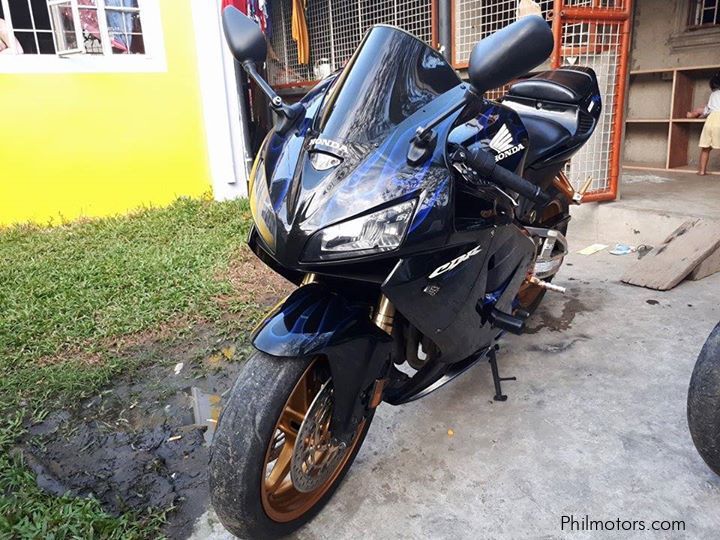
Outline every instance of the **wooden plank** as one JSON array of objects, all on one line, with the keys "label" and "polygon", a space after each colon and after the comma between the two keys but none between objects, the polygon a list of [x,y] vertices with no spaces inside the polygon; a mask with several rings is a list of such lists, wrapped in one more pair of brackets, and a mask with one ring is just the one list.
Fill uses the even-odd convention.
[{"label": "wooden plank", "polygon": [[[673,145],[673,125],[671,122],[668,126],[666,145],[665,165],[669,170],[672,166],[671,164],[675,158],[672,145]],[[681,75],[679,72],[675,71],[673,73],[672,83],[671,100],[669,113],[671,119],[674,117],[675,105],[679,82],[678,80]]]},{"label": "wooden plank", "polygon": [[720,272],[720,248],[718,248],[695,268],[687,278],[693,280],[699,280],[709,276],[717,272]]},{"label": "wooden plank", "polygon": [[676,168],[688,165],[688,155],[689,133],[688,126],[679,124],[672,123],[670,129],[670,138],[668,146],[668,168]]},{"label": "wooden plank", "polygon": [[694,81],[687,75],[680,72],[676,72],[675,79],[675,85],[671,111],[671,117],[674,119],[682,119],[686,118],[686,113],[691,111],[693,103],[694,85]]},{"label": "wooden plank", "polygon": [[668,290],[674,287],[689,275],[699,263],[720,247],[720,223],[706,220],[691,220],[685,222],[672,233],[666,240],[629,268],[621,279],[626,283],[658,290]]}]

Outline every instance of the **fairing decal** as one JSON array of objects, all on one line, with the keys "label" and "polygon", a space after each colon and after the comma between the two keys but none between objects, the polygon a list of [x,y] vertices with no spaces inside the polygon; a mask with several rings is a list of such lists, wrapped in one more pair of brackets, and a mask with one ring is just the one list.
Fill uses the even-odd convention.
[{"label": "fairing decal", "polygon": [[511,171],[518,172],[522,170],[528,146],[528,134],[519,116],[510,108],[494,102],[487,101],[481,104],[474,104],[466,108],[459,117],[448,138],[448,143],[452,145],[462,145],[469,148],[477,146],[495,155],[499,165]]},{"label": "fairing decal", "polygon": [[[494,330],[484,310],[487,290],[499,292],[492,305],[507,313],[512,313],[512,303],[535,255],[535,244],[513,224],[495,228],[483,229],[464,234],[467,243],[428,254],[417,255],[402,259],[383,285],[381,290],[404,316],[439,347],[442,361],[450,362],[460,361],[491,342]],[[436,269],[459,259],[463,260],[449,271],[430,277]],[[433,294],[422,294],[428,287],[432,287]],[[503,286],[490,287],[490,281]],[[503,263],[496,266],[495,261],[501,259]],[[472,257],[464,257],[476,250]]]}]

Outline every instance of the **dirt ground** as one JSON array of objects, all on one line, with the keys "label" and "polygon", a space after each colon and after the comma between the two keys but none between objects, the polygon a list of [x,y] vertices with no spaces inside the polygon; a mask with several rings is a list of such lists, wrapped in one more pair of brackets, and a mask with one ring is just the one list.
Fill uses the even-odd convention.
[{"label": "dirt ground", "polygon": [[193,345],[186,348],[183,343],[145,348],[130,352],[147,359],[148,365],[94,398],[53,413],[30,429],[23,452],[27,463],[37,475],[39,485],[49,492],[60,495],[69,491],[78,496],[93,494],[113,514],[125,510],[174,507],[166,532],[172,538],[182,537],[206,506],[206,470],[208,455],[205,435],[211,419],[195,418],[193,395],[220,396],[232,384],[247,352],[239,342],[213,342],[211,328],[198,327],[194,336],[188,336]]},{"label": "dirt ground", "polygon": [[[146,335],[125,340],[117,354],[140,367],[111,384],[108,389],[83,402],[67,404],[66,408],[50,413],[42,422],[32,426],[16,450],[22,453],[26,463],[37,476],[38,486],[53,494],[93,495],[112,513],[150,508],[171,509],[165,532],[171,539],[187,537],[195,521],[208,507],[207,475],[208,447],[224,393],[230,388],[250,351],[246,336],[252,325],[252,317],[266,310],[291,289],[290,285],[261,265],[254,257],[242,250],[228,275],[236,293],[217,300],[225,312],[219,321],[182,322],[190,330],[178,332],[172,321],[167,322],[170,332],[159,329]],[[244,306],[251,296],[257,308],[254,314],[233,311],[235,306]]]}]

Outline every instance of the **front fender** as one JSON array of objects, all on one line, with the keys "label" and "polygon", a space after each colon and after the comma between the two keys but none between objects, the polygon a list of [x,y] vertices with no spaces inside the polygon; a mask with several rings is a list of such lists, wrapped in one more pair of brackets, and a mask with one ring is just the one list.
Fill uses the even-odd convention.
[{"label": "front fender", "polygon": [[257,327],[252,336],[252,343],[258,350],[277,357],[294,357],[323,356],[327,358],[333,380],[335,401],[331,426],[336,438],[347,441],[366,412],[369,393],[376,379],[384,378],[389,367],[393,339],[371,322],[368,306],[353,304],[340,294],[319,283],[314,283],[300,287],[279,304]]}]

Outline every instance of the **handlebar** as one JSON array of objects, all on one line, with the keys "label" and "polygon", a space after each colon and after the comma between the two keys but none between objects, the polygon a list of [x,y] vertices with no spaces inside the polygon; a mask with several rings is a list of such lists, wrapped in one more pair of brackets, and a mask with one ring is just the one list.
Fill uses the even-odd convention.
[{"label": "handlebar", "polygon": [[552,199],[538,186],[526,180],[520,176],[500,166],[498,166],[493,155],[483,149],[471,150],[464,148],[460,148],[453,157],[459,161],[464,163],[473,169],[482,176],[488,178],[501,186],[513,191],[537,203],[544,205],[550,203]]}]

